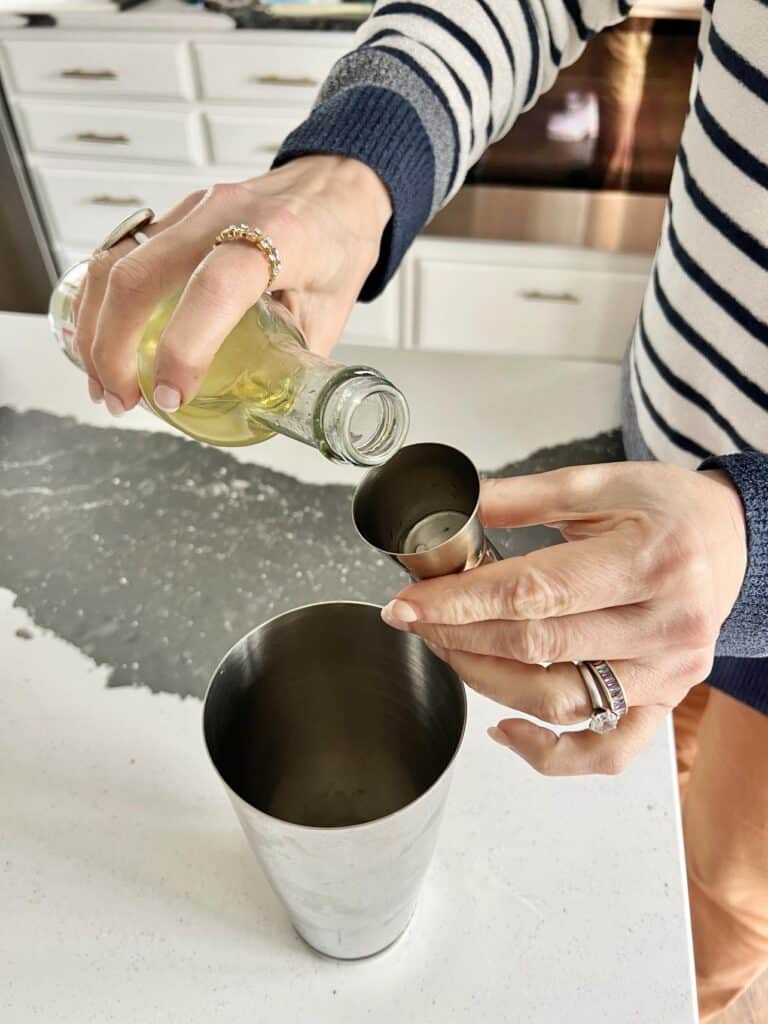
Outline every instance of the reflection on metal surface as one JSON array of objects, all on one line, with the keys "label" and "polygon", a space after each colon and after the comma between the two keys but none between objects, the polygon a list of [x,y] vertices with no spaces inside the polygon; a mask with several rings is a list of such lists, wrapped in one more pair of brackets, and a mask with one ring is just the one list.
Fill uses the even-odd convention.
[{"label": "reflection on metal surface", "polygon": [[378,606],[349,602],[332,602],[300,607],[270,620],[243,638],[229,651],[214,675],[204,704],[204,735],[210,758],[224,783],[251,847],[302,938],[319,953],[342,959],[366,958],[392,945],[411,921],[422,879],[432,855],[454,761],[466,723],[466,697],[460,678],[416,637],[385,626]]},{"label": "reflection on metal surface", "polygon": [[426,230],[427,235],[534,243],[630,253],[653,254],[659,237],[666,201],[664,196],[558,189],[501,188],[485,186],[463,188]]},{"label": "reflection on metal surface", "polygon": [[467,177],[470,184],[496,184],[521,187],[626,191],[637,195],[667,193],[687,111],[698,33],[696,20],[633,17],[598,33],[573,65],[563,69],[551,88],[516,119],[510,131],[487,150]]},{"label": "reflection on metal surface", "polygon": [[404,447],[384,464],[370,471],[357,488],[353,502],[353,520],[359,535],[379,553],[387,555],[404,568],[414,580],[431,578],[474,568],[486,561],[498,558],[498,553],[485,534],[479,515],[480,479],[477,469],[464,453],[448,445],[432,443],[422,443]]}]

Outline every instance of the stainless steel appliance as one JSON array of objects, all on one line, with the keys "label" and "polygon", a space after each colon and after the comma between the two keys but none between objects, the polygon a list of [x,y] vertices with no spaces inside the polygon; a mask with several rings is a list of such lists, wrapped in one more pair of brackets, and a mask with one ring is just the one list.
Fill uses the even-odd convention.
[{"label": "stainless steel appliance", "polygon": [[42,313],[46,311],[50,293],[57,275],[50,247],[24,163],[5,97],[0,87],[0,309],[13,312]]}]

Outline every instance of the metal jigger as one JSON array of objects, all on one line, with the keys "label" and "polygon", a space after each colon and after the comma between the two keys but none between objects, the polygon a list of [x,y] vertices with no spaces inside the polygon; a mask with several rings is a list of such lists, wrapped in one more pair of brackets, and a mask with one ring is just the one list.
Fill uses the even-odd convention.
[{"label": "metal jigger", "polygon": [[486,536],[479,518],[480,477],[476,468],[469,458],[457,449],[443,444],[424,443],[404,447],[385,463],[369,472],[359,486],[353,499],[353,516],[355,527],[362,538],[376,550],[389,556],[404,568],[414,581],[463,571],[500,558],[499,553]]}]

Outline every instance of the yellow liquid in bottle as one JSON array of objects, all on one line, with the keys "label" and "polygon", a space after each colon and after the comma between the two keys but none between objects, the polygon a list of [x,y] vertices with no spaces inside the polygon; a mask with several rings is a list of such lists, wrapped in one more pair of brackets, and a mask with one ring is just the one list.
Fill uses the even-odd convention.
[{"label": "yellow liquid in bottle", "polygon": [[157,306],[148,322],[139,348],[137,361],[139,382],[145,399],[159,415],[191,437],[218,446],[239,446],[261,442],[275,435],[275,431],[258,419],[259,411],[281,414],[292,410],[302,371],[299,353],[305,346],[299,331],[290,324],[276,317],[268,306],[261,303],[249,309],[218,350],[195,399],[173,413],[162,412],[153,403],[155,355],[161,336],[180,298],[178,293]]}]

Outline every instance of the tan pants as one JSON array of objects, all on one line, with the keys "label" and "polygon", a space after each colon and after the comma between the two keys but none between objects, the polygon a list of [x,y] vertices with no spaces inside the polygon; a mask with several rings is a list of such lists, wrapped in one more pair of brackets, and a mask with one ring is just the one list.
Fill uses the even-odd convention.
[{"label": "tan pants", "polygon": [[701,1022],[710,1020],[743,992],[768,965],[768,717],[705,684],[695,688],[675,712],[675,724],[698,991]]}]

